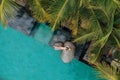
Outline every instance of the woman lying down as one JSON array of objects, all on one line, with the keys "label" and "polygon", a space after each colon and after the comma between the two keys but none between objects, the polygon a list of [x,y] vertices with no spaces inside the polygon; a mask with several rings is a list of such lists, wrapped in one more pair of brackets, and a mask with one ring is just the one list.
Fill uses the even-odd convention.
[{"label": "woman lying down", "polygon": [[69,42],[65,42],[64,44],[60,42],[57,43],[56,42],[54,46],[53,46],[55,50],[61,50],[62,51],[61,56],[61,58],[64,63],[68,63],[71,62],[74,57],[75,49],[75,45],[74,47],[73,43]]}]

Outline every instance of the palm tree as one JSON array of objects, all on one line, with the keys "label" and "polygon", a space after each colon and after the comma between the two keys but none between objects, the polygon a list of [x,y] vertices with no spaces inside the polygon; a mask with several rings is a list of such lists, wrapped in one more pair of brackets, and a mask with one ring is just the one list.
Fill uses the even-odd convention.
[{"label": "palm tree", "polygon": [[[108,42],[112,42],[115,41],[114,45],[112,45],[110,46],[120,47],[120,33],[119,35],[120,30],[119,25],[120,27],[120,1],[118,0],[101,0],[103,1],[98,0],[94,1],[95,0],[50,0],[52,1],[47,0],[33,0],[35,5],[38,5],[38,7],[36,6],[33,8],[31,7],[35,16],[40,21],[42,20],[50,22],[53,30],[60,26],[58,25],[68,26],[73,32],[74,38],[73,42],[78,42],[83,43],[87,41],[93,41],[93,51],[95,55],[94,59],[92,61],[93,63],[98,62],[101,54],[102,56],[101,50],[104,50],[103,46],[104,47]],[[102,71],[104,71],[98,66],[96,67]],[[40,12],[35,11],[35,9],[38,9],[39,11]],[[113,75],[112,80],[113,78],[116,80],[116,79]],[[106,76],[110,75],[107,73],[104,73],[107,74]],[[48,5],[43,5],[46,4]],[[112,41],[111,39],[112,37]],[[38,14],[39,13],[41,14]],[[47,17],[48,16],[50,17]]]},{"label": "palm tree", "polygon": [[[78,26],[77,23],[78,25],[79,12],[79,8],[81,5],[81,1],[77,0],[69,0],[71,1],[67,0],[33,0],[30,2],[30,6],[31,4],[33,5],[31,6],[30,7],[33,12],[34,16],[37,17],[38,22],[39,21],[46,21],[50,22],[53,30],[55,30],[57,26],[61,25],[59,24],[65,25],[65,23],[69,23],[67,25],[71,23],[74,28],[77,28],[74,26]],[[38,11],[35,10],[37,9]],[[76,14],[76,18],[75,16]],[[69,26],[71,26],[70,24]],[[38,6],[35,6],[36,5]]]},{"label": "palm tree", "polygon": [[[93,41],[92,48],[91,50],[94,55],[94,57],[92,60],[93,63],[98,63],[100,57],[103,53],[100,51],[104,50],[104,46],[108,45],[108,44],[113,47],[118,47],[120,48],[120,25],[120,1],[118,0],[31,0],[28,2],[29,8],[32,12],[34,17],[40,22],[47,22],[51,23],[52,29],[53,30],[60,26],[58,25],[66,26],[71,29],[74,37],[73,42],[76,42],[83,43],[87,41]],[[18,10],[19,7],[16,4],[16,3],[10,0],[2,0],[1,7],[0,5],[0,10],[1,20],[4,25],[6,24],[10,17],[14,17],[12,15],[14,11]],[[101,65],[99,63],[99,66],[97,66],[99,70],[104,71],[101,69]],[[113,45],[112,42],[115,42]],[[109,73],[104,73],[107,74]],[[102,67],[103,69],[103,66]]]}]

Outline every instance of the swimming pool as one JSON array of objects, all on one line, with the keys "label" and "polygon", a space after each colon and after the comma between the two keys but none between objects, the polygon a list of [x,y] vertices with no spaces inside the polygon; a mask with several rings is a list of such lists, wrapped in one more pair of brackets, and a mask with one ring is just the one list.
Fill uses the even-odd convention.
[{"label": "swimming pool", "polygon": [[0,80],[106,80],[104,79],[100,79],[95,76],[97,76],[94,69],[79,61],[75,59],[70,63],[69,64],[65,64],[61,61],[60,56],[60,52],[58,51],[56,51],[47,44],[50,38],[52,33],[49,28],[46,27],[46,25],[42,24],[34,36],[34,39],[19,32],[8,27],[7,31],[3,29],[1,23],[0,25]]}]

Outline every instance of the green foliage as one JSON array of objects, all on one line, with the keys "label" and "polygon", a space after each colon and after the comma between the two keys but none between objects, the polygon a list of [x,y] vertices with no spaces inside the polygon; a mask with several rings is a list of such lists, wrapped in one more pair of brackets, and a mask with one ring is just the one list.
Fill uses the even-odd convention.
[{"label": "green foliage", "polygon": [[[29,7],[33,14],[33,15],[38,21],[43,22],[47,22],[51,23],[52,29],[53,30],[54,30],[61,25],[66,26],[72,30],[74,38],[73,42],[76,42],[83,43],[87,41],[92,41],[92,52],[94,52],[94,57],[91,62],[93,63],[98,62],[98,61],[100,57],[103,53],[101,51],[103,50],[104,52],[105,48],[103,48],[107,45],[108,45],[113,48],[116,47],[120,48],[120,1],[118,0],[31,0],[27,2],[30,7]],[[14,12],[14,11],[18,10],[19,7],[11,0],[2,0],[2,2],[0,6],[0,14],[1,20],[4,25],[7,24],[7,21],[10,16],[11,18]],[[112,75],[103,69],[109,70],[108,68],[106,69],[106,66],[102,66],[99,64],[98,66],[97,64],[97,69],[101,71],[104,75],[102,76],[108,76],[106,77],[112,80],[117,80],[116,75]]]},{"label": "green foliage", "polygon": [[115,58],[119,60],[120,62],[120,51],[118,50],[115,54]]},{"label": "green foliage", "polygon": [[[61,25],[69,27],[73,32],[74,38],[76,38],[72,41],[75,42],[83,43],[87,41],[93,41],[94,43],[92,44],[93,48],[93,50],[92,50],[95,54],[93,59],[92,60],[93,63],[97,62],[100,57],[102,54],[102,52],[100,51],[104,50],[104,46],[109,44],[109,46],[114,47],[120,47],[120,33],[119,35],[120,27],[119,29],[120,23],[120,1],[118,0],[80,0],[50,0],[52,1],[46,0],[38,0],[40,5],[38,9],[41,7],[50,17],[48,21],[50,22],[53,30],[55,30],[61,23]],[[99,64],[98,69],[104,74],[106,74],[103,76],[112,80],[117,80],[116,75],[112,75],[107,72],[107,71],[103,70],[104,67],[100,65]],[[38,15],[43,12],[40,11],[35,14],[39,20],[40,19],[45,20],[43,19],[44,15],[42,13],[41,16],[43,17],[39,17]],[[36,11],[33,7],[32,10],[34,10],[33,15]],[[32,0],[35,1],[37,1],[36,0]],[[107,69],[108,70],[109,72],[109,69]],[[33,6],[32,4],[31,6]],[[47,5],[44,5],[45,4]]]},{"label": "green foliage", "polygon": [[45,22],[50,21],[50,16],[44,8],[45,6],[46,8],[46,3],[44,7],[42,6],[42,2],[39,0],[32,0],[30,1],[29,1],[28,5],[30,5],[30,9],[32,12],[34,17],[40,22]]},{"label": "green foliage", "polygon": [[101,65],[99,62],[96,67],[96,70],[99,71],[95,73],[98,74],[98,77],[103,79],[103,78],[107,80],[119,80],[118,77],[120,77],[116,74],[116,70],[113,69],[113,70],[107,65],[104,63]]},{"label": "green foliage", "polygon": [[13,18],[17,11],[17,10],[21,7],[14,2],[15,1],[9,0],[2,0],[2,1],[0,5],[0,18],[2,23],[4,27],[6,26],[10,18]]}]

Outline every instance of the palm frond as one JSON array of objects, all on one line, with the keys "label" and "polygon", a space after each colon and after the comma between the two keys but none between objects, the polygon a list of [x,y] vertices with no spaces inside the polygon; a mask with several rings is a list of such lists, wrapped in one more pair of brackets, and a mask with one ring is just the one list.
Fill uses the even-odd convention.
[{"label": "palm frond", "polygon": [[113,37],[115,40],[119,48],[120,48],[120,43],[118,39],[114,34]]},{"label": "palm frond", "polygon": [[79,7],[81,7],[83,3],[83,0],[79,0]]},{"label": "palm frond", "polygon": [[105,34],[102,38],[97,41],[96,42],[95,44],[94,42],[94,46],[97,46],[99,44],[104,45],[108,39],[110,35],[112,32],[113,28],[114,16],[112,13],[112,17],[110,22],[108,22],[107,29],[105,33],[103,34]]},{"label": "palm frond", "polygon": [[113,1],[117,6],[120,10],[120,1],[118,0],[113,0]]},{"label": "palm frond", "polygon": [[82,42],[84,41],[85,42],[88,40],[92,39],[95,33],[96,32],[93,32],[86,34],[73,40],[73,42],[79,42],[77,41]]},{"label": "palm frond", "polygon": [[50,16],[45,10],[41,4],[41,1],[39,0],[32,0],[29,2],[30,8],[31,9],[34,16],[38,21],[43,22],[50,21]]},{"label": "palm frond", "polygon": [[15,3],[14,1],[8,0],[2,0],[2,2],[0,6],[0,18],[2,23],[4,27],[6,26],[10,18],[14,17],[14,14],[15,16],[18,10],[19,10],[20,6]]},{"label": "palm frond", "polygon": [[[111,67],[106,67],[109,66],[104,63],[102,66],[100,63],[98,63],[96,69],[97,67],[96,71],[97,70],[96,74],[98,74],[98,77],[104,79],[114,80],[118,80],[118,77],[115,72],[117,72],[115,70],[113,71],[109,68]],[[114,72],[114,73],[113,74],[113,72]]]},{"label": "palm frond", "polygon": [[104,33],[106,34],[102,37],[100,37],[102,38],[98,40],[92,45],[95,46],[93,47],[100,46],[98,53],[97,51],[96,59],[93,61],[96,61],[100,58],[98,57],[102,54],[100,54],[101,50],[104,46],[108,40],[112,32],[113,28],[114,15],[112,13],[112,17],[111,20],[108,24],[107,27],[108,27],[106,31],[108,33]]},{"label": "palm frond", "polygon": [[53,31],[55,29],[57,24],[61,22],[64,23],[68,20],[71,19],[71,21],[77,18],[75,18],[76,16],[77,13],[78,15],[78,10],[79,6],[78,8],[79,3],[77,2],[80,0],[61,0],[63,1],[57,0],[55,4],[52,6],[57,8],[54,8],[50,7],[52,8],[52,15],[54,18],[54,22],[52,28]]},{"label": "palm frond", "polygon": [[60,21],[63,16],[65,12],[66,9],[67,11],[66,7],[69,0],[65,0],[60,9],[56,17],[55,21],[53,25],[52,30],[55,30],[55,28],[58,22],[60,22]]}]

